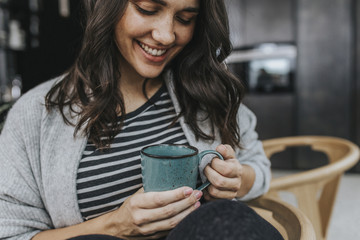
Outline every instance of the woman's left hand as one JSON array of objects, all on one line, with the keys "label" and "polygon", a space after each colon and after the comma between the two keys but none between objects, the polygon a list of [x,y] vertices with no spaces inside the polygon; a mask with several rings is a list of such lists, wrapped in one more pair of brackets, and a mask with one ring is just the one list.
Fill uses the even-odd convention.
[{"label": "woman's left hand", "polygon": [[[215,149],[223,156],[224,160],[220,160],[219,158],[214,158],[211,163],[205,168],[204,173],[208,179],[211,183],[208,188],[204,191],[204,198],[209,201],[215,198],[228,199],[232,199],[236,197],[240,197],[244,195],[248,192],[246,185],[252,186],[254,178],[254,173],[252,168],[246,165],[242,165],[235,157],[235,152],[230,145],[221,144]],[[244,175],[253,176],[249,180],[250,182],[244,185]],[[251,171],[245,174],[244,171]]]}]

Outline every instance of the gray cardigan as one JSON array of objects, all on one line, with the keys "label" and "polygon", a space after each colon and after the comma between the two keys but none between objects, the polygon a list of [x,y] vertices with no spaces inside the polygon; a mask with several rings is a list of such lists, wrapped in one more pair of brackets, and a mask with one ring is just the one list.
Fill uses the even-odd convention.
[{"label": "gray cardigan", "polygon": [[[0,137],[0,239],[30,239],[39,232],[45,230],[64,227],[83,222],[77,201],[76,184],[77,168],[88,139],[81,136],[73,137],[74,127],[65,124],[58,111],[47,112],[44,105],[44,97],[54,83],[59,78],[39,85],[22,96],[15,104],[8,114],[6,123]],[[243,150],[237,150],[237,159],[243,164],[248,164],[254,168],[256,175],[255,183],[249,193],[239,200],[248,200],[256,197],[264,193],[268,190],[270,179],[270,163],[264,154],[261,142],[257,138],[257,133],[255,132],[256,118],[249,109],[242,105],[238,112],[238,120],[240,125]],[[181,125],[189,143],[195,146],[200,150],[213,149],[221,143],[218,139],[214,142],[196,141],[194,135],[182,118]],[[171,76],[167,76],[166,81],[172,100],[177,111],[179,111],[179,106],[173,91]],[[204,130],[208,130],[208,122],[204,121],[201,124]],[[72,119],[76,122],[76,116]],[[203,163],[202,168],[207,164]]]}]

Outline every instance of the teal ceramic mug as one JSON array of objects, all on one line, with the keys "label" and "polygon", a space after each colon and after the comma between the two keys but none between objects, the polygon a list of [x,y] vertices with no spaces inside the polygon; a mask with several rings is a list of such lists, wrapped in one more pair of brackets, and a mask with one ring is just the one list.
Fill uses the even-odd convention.
[{"label": "teal ceramic mug", "polygon": [[[199,153],[198,149],[192,146],[171,144],[159,144],[145,147],[141,150],[141,164],[143,185],[145,192],[161,191],[172,190],[184,186],[188,186],[194,189],[196,188],[199,170],[199,165],[204,156],[208,154],[214,154],[223,160],[221,154],[216,151],[210,150],[206,150]],[[208,181],[196,189],[202,190],[210,184]]]}]

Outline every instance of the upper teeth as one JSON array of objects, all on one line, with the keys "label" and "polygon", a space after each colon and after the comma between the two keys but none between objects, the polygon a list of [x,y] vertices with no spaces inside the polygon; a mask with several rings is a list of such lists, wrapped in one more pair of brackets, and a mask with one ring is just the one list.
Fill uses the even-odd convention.
[{"label": "upper teeth", "polygon": [[166,51],[164,48],[164,50],[158,49],[153,49],[142,43],[140,43],[140,45],[145,51],[146,52],[151,55],[155,56],[159,56],[163,55]]}]

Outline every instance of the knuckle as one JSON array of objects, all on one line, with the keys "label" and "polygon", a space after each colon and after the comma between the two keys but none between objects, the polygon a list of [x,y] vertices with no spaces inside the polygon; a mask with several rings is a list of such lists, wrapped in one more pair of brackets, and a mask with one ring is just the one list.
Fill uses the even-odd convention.
[{"label": "knuckle", "polygon": [[141,225],[144,221],[144,218],[143,217],[138,215],[134,215],[133,218],[133,224],[137,226]]},{"label": "knuckle", "polygon": [[216,196],[218,193],[219,192],[218,189],[217,189],[214,187],[210,186],[208,189],[208,193],[212,196]]},{"label": "knuckle", "polygon": [[231,145],[227,144],[223,144],[225,145],[227,149],[232,149]]},{"label": "knuckle", "polygon": [[231,155],[234,155],[235,152],[232,146],[228,144],[225,144],[225,148],[226,147],[229,152],[230,150]]},{"label": "knuckle", "polygon": [[169,206],[165,206],[163,209],[163,214],[166,216],[172,216],[176,214],[174,213],[176,213],[174,208],[168,205]]},{"label": "knuckle", "polygon": [[131,210],[136,208],[136,203],[135,205],[134,201],[129,201],[127,206],[128,206],[130,210],[131,208]]},{"label": "knuckle", "polygon": [[223,172],[224,175],[227,176],[231,175],[233,171],[234,170],[230,167],[224,167],[222,172]]},{"label": "knuckle", "polygon": [[131,197],[130,199],[129,197],[129,201],[126,201],[127,205],[128,208],[132,211],[136,210],[137,208],[138,210],[138,202],[136,198],[135,197]]},{"label": "knuckle", "polygon": [[150,231],[150,230],[145,228],[141,228],[137,231],[142,235],[150,235],[154,233],[154,231]]},{"label": "knuckle", "polygon": [[154,198],[154,203],[158,206],[164,206],[165,204],[164,198],[163,200],[160,195],[161,194],[156,194],[155,196],[154,194],[153,200]]},{"label": "knuckle", "polygon": [[170,229],[171,227],[171,229],[176,227],[179,221],[177,218],[172,218],[170,219],[169,220],[169,224],[168,222]]},{"label": "knuckle", "polygon": [[213,183],[215,186],[220,188],[225,187],[226,183],[226,181],[222,178],[217,178],[213,181],[215,182]]}]

